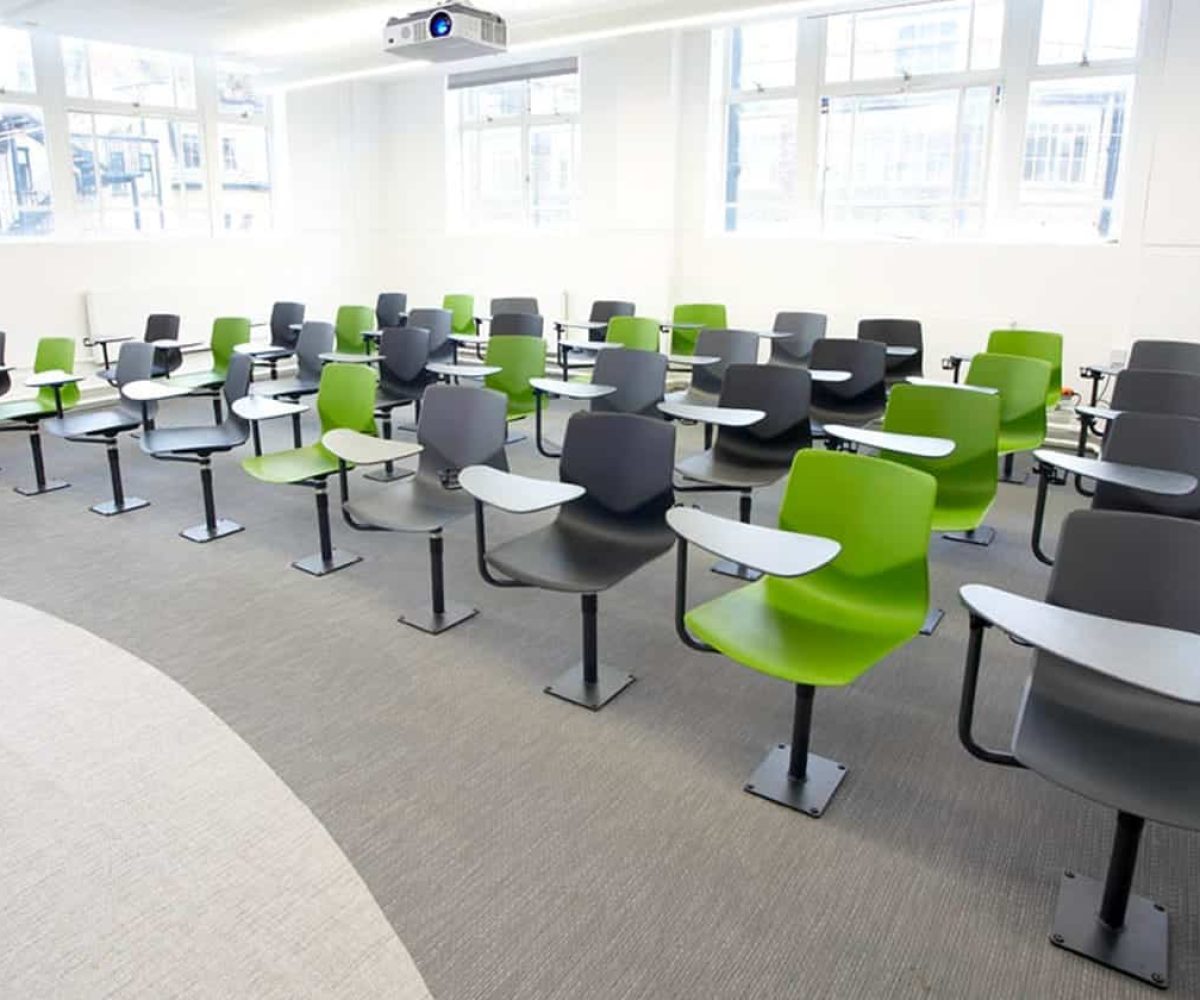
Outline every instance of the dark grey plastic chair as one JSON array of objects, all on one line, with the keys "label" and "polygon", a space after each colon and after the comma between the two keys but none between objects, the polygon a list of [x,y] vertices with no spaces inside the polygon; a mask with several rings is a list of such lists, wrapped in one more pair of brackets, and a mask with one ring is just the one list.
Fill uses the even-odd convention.
[{"label": "dark grey plastic chair", "polygon": [[[475,493],[478,568],[487,583],[503,587],[530,587],[580,595],[583,621],[583,669],[573,668],[544,690],[551,695],[597,711],[634,681],[633,675],[599,665],[597,653],[597,597],[671,549],[675,538],[664,517],[674,503],[672,482],[675,442],[674,427],[665,422],[634,415],[577,412],[568,421],[559,473],[561,484],[581,489],[583,495],[562,504],[554,523],[488,551],[483,500]],[[532,481],[513,476],[518,494]],[[534,489],[547,485],[533,481]]]},{"label": "dark grey plastic chair", "polygon": [[[171,314],[150,314],[147,318],[143,341],[148,344],[160,340],[178,340],[181,320],[179,316]],[[165,377],[179,368],[183,362],[182,352],[176,349],[155,352],[151,377]],[[96,376],[108,382],[112,385],[116,385],[116,375],[117,365],[98,370]]]},{"label": "dark grey plastic chair", "polygon": [[[76,443],[104,444],[106,448],[113,499],[92,505],[91,511],[106,517],[118,515],[148,507],[149,501],[135,497],[126,497],[122,480],[118,439],[120,434],[136,430],[143,421],[142,408],[122,396],[116,405],[100,409],[71,411],[62,417],[43,422],[44,429],[49,433]],[[115,370],[115,383],[118,389],[134,382],[150,379],[153,371],[155,349],[148,343],[129,342],[121,345]],[[147,404],[147,416],[152,419],[155,411],[153,404]]]},{"label": "dark grey plastic chair", "polygon": [[215,426],[188,426],[164,428],[145,428],[141,440],[141,449],[156,459],[197,464],[200,468],[205,518],[205,523],[180,531],[181,536],[190,541],[205,543],[245,530],[238,523],[216,517],[211,464],[213,454],[231,451],[245,444],[250,435],[250,424],[234,413],[233,404],[248,394],[252,376],[252,359],[247,355],[233,354],[222,390],[226,404],[224,418]]},{"label": "dark grey plastic chair", "polygon": [[[1117,811],[1117,825],[1107,877],[1103,883],[1068,870],[1062,878],[1051,940],[1056,945],[1164,989],[1168,983],[1168,917],[1163,907],[1131,893],[1144,824],[1149,820],[1193,830],[1200,829],[1200,688],[1196,675],[1199,650],[1190,638],[1200,631],[1200,605],[1194,584],[1195,567],[1200,564],[1200,522],[1127,512],[1077,511],[1067,518],[1045,605],[984,587],[965,587],[961,596],[971,612],[971,633],[960,712],[960,739],[972,755],[990,763],[1030,769],[1051,782]],[[971,734],[985,628],[994,625],[1037,649],[1018,715],[1011,753],[985,748]],[[1175,630],[1175,635],[1150,632],[1143,626]]]},{"label": "dark grey plastic chair", "polygon": [[407,326],[425,329],[429,334],[429,361],[448,362],[452,361],[454,353],[454,344],[450,340],[453,316],[451,311],[438,308],[414,308],[409,312]]},{"label": "dark grey plastic chair", "polygon": [[490,305],[490,313],[493,319],[498,315],[511,313],[536,315],[540,314],[538,299],[531,297],[503,297],[492,299]]},{"label": "dark grey plastic chair", "polygon": [[714,356],[720,359],[717,363],[706,366],[697,366],[692,369],[691,384],[687,390],[669,394],[667,400],[674,402],[708,406],[716,405],[721,391],[725,372],[730,365],[752,364],[756,362],[760,338],[754,332],[726,329],[703,329],[697,336],[694,354],[698,356]]},{"label": "dark grey plastic chair", "polygon": [[[319,355],[333,351],[335,340],[334,326],[328,322],[306,321],[300,334],[296,349],[297,372],[292,378],[260,383],[256,387],[256,394],[293,401],[318,392],[323,364]],[[293,435],[295,447],[302,447],[300,415],[293,416]]]},{"label": "dark grey plastic chair", "polygon": [[887,357],[886,362],[886,380],[889,385],[914,377],[923,377],[923,335],[921,322],[909,319],[880,318],[861,320],[858,326],[858,339],[882,343],[887,347],[917,348],[917,353],[910,357]]},{"label": "dark grey plastic chair", "polygon": [[[607,324],[613,317],[632,317],[636,315],[636,306],[633,302],[614,300],[594,300],[589,315],[589,322]],[[596,329],[589,331],[589,340],[596,342],[602,342],[606,339],[607,329]]]},{"label": "dark grey plastic chair", "polygon": [[[421,411],[421,402],[426,389],[437,377],[425,370],[429,360],[430,331],[422,327],[407,326],[383,330],[380,343],[380,380],[376,403],[376,415],[381,418],[382,435],[387,441],[394,437],[394,412],[398,407],[413,405],[419,422]],[[394,463],[389,462],[379,471],[366,474],[366,478],[381,482],[390,482],[409,477],[410,472],[396,469]]]},{"label": "dark grey plastic chair", "polygon": [[871,340],[825,339],[815,343],[812,352],[811,368],[815,370],[839,370],[851,372],[851,380],[840,383],[812,383],[812,416],[821,423],[841,423],[860,426],[881,418],[886,407],[886,346]]},{"label": "dark grey plastic chair", "polygon": [[623,413],[640,415],[658,419],[660,415],[656,405],[664,398],[668,362],[665,355],[644,351],[624,349],[601,352],[595,363],[592,382],[598,385],[614,386],[616,392],[593,400],[590,405],[592,413]]},{"label": "dark grey plastic chair", "polygon": [[282,349],[295,350],[301,332],[291,328],[296,325],[303,324],[307,308],[300,302],[281,302],[274,303],[270,320],[271,345]]},{"label": "dark grey plastic chair", "polygon": [[1132,369],[1121,372],[1117,377],[1111,404],[1113,410],[1150,413],[1171,414],[1181,416],[1200,417],[1200,375],[1179,371]]},{"label": "dark grey plastic chair", "polygon": [[1153,340],[1139,340],[1132,345],[1127,368],[1184,372],[1194,374],[1200,374],[1200,343],[1187,341]]},{"label": "dark grey plastic chair", "polygon": [[805,312],[781,312],[776,315],[773,331],[792,333],[792,337],[772,340],[769,364],[808,368],[810,364],[812,348],[817,341],[826,338],[828,319],[825,314]]},{"label": "dark grey plastic chair", "polygon": [[407,293],[379,293],[375,310],[377,325],[380,330],[405,326],[407,303]]},{"label": "dark grey plastic chair", "polygon": [[509,312],[493,314],[489,330],[491,336],[524,336],[543,337],[544,321],[542,316],[530,313]]},{"label": "dark grey plastic chair", "polygon": [[489,389],[435,384],[427,390],[417,430],[417,442],[423,447],[415,476],[397,487],[377,491],[343,505],[343,519],[355,530],[427,534],[429,538],[432,607],[428,612],[403,612],[399,621],[430,634],[439,634],[475,616],[477,609],[445,603],[443,528],[472,513],[472,498],[458,486],[458,471],[471,465],[484,465],[506,472],[507,398],[502,394]]}]

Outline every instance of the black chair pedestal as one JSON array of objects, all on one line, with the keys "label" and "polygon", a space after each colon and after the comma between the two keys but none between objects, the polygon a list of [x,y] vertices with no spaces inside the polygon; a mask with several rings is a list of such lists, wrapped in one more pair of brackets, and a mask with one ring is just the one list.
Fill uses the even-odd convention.
[{"label": "black chair pedestal", "polygon": [[1016,485],[1025,485],[1029,478],[1029,472],[1023,472],[1019,475],[1015,473],[1015,454],[1011,453],[1003,456],[1003,469],[999,481],[1005,483]]},{"label": "black chair pedestal", "polygon": [[[397,469],[394,461],[388,461],[378,470],[363,474],[364,478],[375,482],[386,483],[401,481],[413,477],[414,471],[407,469]],[[392,415],[392,411],[388,410],[385,417],[382,421],[382,437],[386,440],[392,440],[394,436],[394,429]]]},{"label": "black chair pedestal", "polygon": [[35,426],[30,433],[30,444],[35,476],[35,487],[14,487],[14,492],[23,496],[32,497],[68,488],[71,484],[60,480],[46,480],[45,467],[40,433],[40,429]]},{"label": "black chair pedestal", "polygon": [[218,519],[216,515],[211,464],[211,457],[206,455],[199,459],[205,516],[205,523],[184,529],[180,532],[180,536],[189,541],[201,544],[210,542],[243,531],[243,527],[235,522],[225,519]]},{"label": "black chair pedestal", "polygon": [[293,567],[312,576],[321,577],[338,571],[362,561],[362,557],[354,554],[335,550],[332,544],[327,483],[324,478],[315,483],[317,513],[320,548],[319,553],[293,562]]},{"label": "black chair pedestal", "polygon": [[112,500],[93,505],[89,510],[101,516],[110,517],[146,508],[150,505],[149,501],[135,497],[125,497],[121,475],[118,443],[115,437],[111,437],[106,440],[106,446],[112,489]]},{"label": "black chair pedestal", "polygon": [[583,594],[581,598],[583,649],[582,663],[566,672],[544,689],[547,694],[593,711],[598,711],[610,702],[635,681],[635,677],[629,673],[599,664],[597,649],[597,621],[598,599],[596,594]]},{"label": "black chair pedestal", "polygon": [[399,618],[400,622],[431,635],[438,635],[476,616],[479,610],[465,605],[447,605],[445,599],[444,576],[444,540],[440,531],[430,535],[431,611],[403,612]]}]

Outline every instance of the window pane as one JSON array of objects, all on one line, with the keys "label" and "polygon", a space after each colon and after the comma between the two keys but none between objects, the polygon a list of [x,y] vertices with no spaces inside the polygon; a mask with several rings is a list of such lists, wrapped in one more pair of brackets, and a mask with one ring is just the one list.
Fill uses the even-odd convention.
[{"label": "window pane", "polygon": [[469,88],[462,91],[462,117],[464,121],[471,122],[488,121],[521,116],[525,112],[527,96],[527,81],[515,81],[507,83]]},{"label": "window pane", "polygon": [[262,126],[222,124],[219,129],[221,181],[221,229],[242,232],[269,229],[271,224],[271,179],[269,143],[266,129]]},{"label": "window pane", "polygon": [[66,71],[68,96],[123,103],[164,107],[195,108],[194,78],[192,60],[185,56],[138,48],[72,39],[62,39],[62,47]]},{"label": "window pane", "polygon": [[1090,232],[1103,237],[1115,231],[1115,214],[1118,207],[1123,146],[1133,89],[1132,76],[1039,82],[1031,86],[1020,195],[1020,219],[1050,234],[1078,235]]},{"label": "window pane", "polygon": [[853,39],[854,15],[830,16],[827,20],[825,81],[830,82],[844,82],[850,80]]},{"label": "window pane", "polygon": [[53,230],[50,168],[43,120],[40,110],[31,107],[0,105],[0,235],[10,236],[44,234]]},{"label": "window pane", "polygon": [[35,89],[34,69],[29,35],[25,32],[0,26],[0,91],[32,93]]},{"label": "window pane", "polygon": [[533,115],[570,115],[579,112],[579,74],[573,73],[529,81],[530,91],[530,110]]},{"label": "window pane", "polygon": [[1132,58],[1136,56],[1139,38],[1142,0],[1044,0],[1038,63],[1045,65]]},{"label": "window pane", "polygon": [[823,165],[825,221],[832,227],[908,233],[945,233],[976,229],[981,224],[991,103],[989,88],[977,88],[912,94],[831,98],[826,104]]},{"label": "window pane", "polygon": [[731,88],[736,91],[750,91],[795,86],[797,74],[797,21],[793,18],[785,21],[758,23],[733,29],[731,50]]},{"label": "window pane", "polygon": [[465,173],[467,188],[467,219],[470,224],[487,223],[520,224],[524,218],[524,180],[522,170],[522,128],[516,126],[507,128],[494,128],[467,131],[463,136]]},{"label": "window pane", "polygon": [[535,227],[542,228],[560,226],[570,221],[574,191],[576,149],[578,133],[576,125],[533,126],[530,130],[530,186],[532,222]]},{"label": "window pane", "polygon": [[218,72],[217,78],[218,88],[218,110],[220,114],[246,116],[260,116],[266,113],[266,98],[257,92],[256,81],[252,74],[238,70],[222,68]]},{"label": "window pane", "polygon": [[730,231],[786,223],[794,218],[796,204],[797,134],[798,108],[796,100],[770,100],[734,103],[729,107],[729,121],[726,188],[726,228]]}]

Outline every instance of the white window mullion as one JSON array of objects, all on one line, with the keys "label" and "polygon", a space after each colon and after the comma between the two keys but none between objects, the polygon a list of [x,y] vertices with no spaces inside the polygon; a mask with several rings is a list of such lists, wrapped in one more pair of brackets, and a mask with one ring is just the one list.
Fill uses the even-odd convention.
[{"label": "white window mullion", "polygon": [[196,95],[204,162],[210,236],[223,231],[221,176],[221,155],[217,109],[216,63],[212,58],[196,59],[195,70]]},{"label": "white window mullion", "polygon": [[997,124],[996,152],[993,158],[996,174],[994,210],[996,222],[1002,227],[1014,224],[1017,218],[1024,156],[1031,75],[1036,68],[1043,0],[1007,0],[1003,53],[1003,89]]},{"label": "white window mullion", "polygon": [[803,17],[800,21],[797,51],[798,73],[796,93],[799,119],[797,134],[797,199],[798,203],[797,220],[802,231],[813,232],[819,231],[821,224],[820,192],[823,188],[820,172],[821,119],[820,108],[825,50],[824,21]]},{"label": "white window mullion", "polygon": [[50,165],[52,189],[52,207],[54,214],[54,235],[60,238],[76,238],[81,232],[74,196],[75,181],[61,48],[56,35],[36,29],[31,35],[38,100],[43,116]]}]

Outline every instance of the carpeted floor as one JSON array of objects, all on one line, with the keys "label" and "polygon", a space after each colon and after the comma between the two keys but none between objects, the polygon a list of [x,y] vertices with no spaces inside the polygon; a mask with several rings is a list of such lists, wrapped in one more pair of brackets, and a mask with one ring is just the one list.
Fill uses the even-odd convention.
[{"label": "carpeted floor", "polygon": [[[848,764],[851,773],[823,820],[813,821],[742,793],[742,784],[768,747],[789,737],[792,696],[787,685],[680,645],[671,628],[674,562],[669,555],[600,600],[601,659],[636,672],[640,681],[597,716],[549,698],[540,688],[579,657],[578,603],[566,596],[489,589],[475,574],[470,521],[447,532],[449,597],[479,606],[479,618],[435,639],[396,624],[398,610],[428,602],[425,539],[334,530],[338,546],[365,554],[364,564],[317,580],[288,567],[317,548],[312,492],[255,483],[228,457],[215,466],[219,513],[247,525],[247,532],[205,547],[183,542],[175,532],[200,520],[198,475],[192,467],[153,462],[126,443],[127,491],[152,500],[150,509],[108,521],[85,511],[108,491],[103,450],[50,440],[47,463],[75,488],[32,500],[8,489],[30,477],[23,436],[0,436],[0,532],[6,560],[0,595],[39,606],[116,643],[174,677],[246,740],[322,821],[366,882],[439,1000],[482,998],[678,998],[897,997],[1081,998],[1146,996],[1148,989],[1050,946],[1047,939],[1061,869],[1104,873],[1114,816],[1033,776],[976,763],[957,743],[955,725],[967,625],[955,592],[963,582],[985,581],[1039,597],[1048,575],[1027,550],[1033,487],[1004,486],[991,521],[1000,534],[990,550],[933,541],[931,559],[935,600],[950,613],[936,637],[915,641],[847,690],[822,693],[817,700],[813,749]],[[1174,994],[1200,996],[1200,837],[1151,826],[1136,886],[1172,911]],[[981,731],[993,743],[1006,740],[1029,654],[999,637],[989,640],[981,694]],[[556,469],[526,442],[509,449],[515,471],[553,476]],[[734,586],[695,560],[690,588],[697,602]],[[545,518],[493,517],[491,539],[503,541]],[[208,404],[170,403],[168,413],[208,420]],[[779,489],[757,500],[755,521],[772,522]],[[1078,496],[1056,491],[1049,532]],[[287,446],[287,423],[266,428],[268,447]],[[699,434],[681,430],[680,454],[698,449]],[[702,499],[708,509],[732,514],[732,498]],[[557,439],[564,409],[557,403],[548,432]],[[355,491],[381,488],[354,477]]]}]

